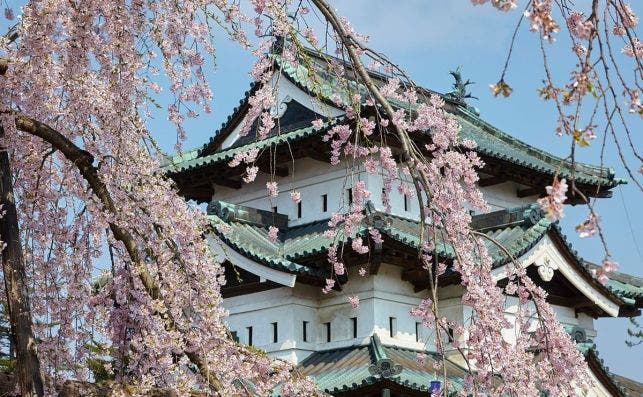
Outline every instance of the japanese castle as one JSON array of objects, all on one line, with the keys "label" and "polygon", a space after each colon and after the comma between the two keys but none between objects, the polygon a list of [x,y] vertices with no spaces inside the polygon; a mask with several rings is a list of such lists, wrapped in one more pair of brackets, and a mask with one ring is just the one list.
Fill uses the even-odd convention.
[{"label": "japanese castle", "polygon": [[[346,164],[330,165],[330,144],[321,140],[329,125],[344,118],[344,112],[331,101],[335,89],[324,60],[311,52],[308,66],[294,65],[275,55],[276,74],[269,83],[278,89],[278,105],[271,109],[279,127],[261,140],[254,129],[241,137],[242,122],[250,107],[249,98],[260,88],[254,84],[210,141],[200,148],[169,159],[165,169],[186,199],[207,204],[207,211],[213,227],[210,237],[213,251],[225,265],[227,282],[222,288],[230,332],[240,342],[265,351],[270,356],[295,363],[300,373],[311,377],[323,392],[333,396],[428,396],[432,381],[440,378],[431,362],[439,358],[429,340],[429,330],[408,313],[427,295],[428,274],[417,260],[419,204],[392,190],[390,213],[381,202],[382,178],[354,169],[355,178],[365,182],[372,195],[366,209],[366,223],[356,234],[368,239],[367,227],[379,229],[384,242],[371,244],[369,255],[344,254],[350,282],[340,278],[341,287],[326,294],[321,290],[330,274],[326,251],[332,242],[324,236],[330,216],[352,197]],[[595,385],[588,396],[642,396],[643,384],[610,374],[592,341],[596,336],[594,322],[597,318],[638,316],[643,305],[643,279],[615,272],[604,286],[591,274],[592,265],[584,261],[570,245],[558,224],[545,218],[536,202],[557,171],[560,178],[570,177],[571,163],[516,139],[486,122],[456,94],[444,94],[447,110],[460,122],[462,136],[477,142],[476,151],[486,164],[480,172],[480,187],[493,212],[473,215],[473,227],[500,242],[508,253],[491,244],[487,247],[494,260],[494,277],[502,287],[510,253],[538,285],[545,289],[558,317],[585,357]],[[612,189],[623,182],[609,169],[578,163],[575,172],[576,186],[588,197],[610,198]],[[440,312],[450,320],[465,322],[472,310],[461,303],[462,291],[457,273],[447,271],[440,280]],[[254,164],[260,169],[255,181],[244,184],[245,166],[230,167],[234,155],[255,148],[260,153]],[[455,348],[447,347],[445,355],[450,383],[457,386],[464,376],[463,362]],[[280,194],[269,200],[265,184],[272,179],[279,183]],[[269,225],[280,229],[276,243],[268,237]],[[346,298],[357,294],[361,304],[355,310]],[[293,189],[301,193],[301,201],[297,205],[289,195]],[[326,127],[316,129],[310,124],[317,119],[324,119]],[[426,364],[420,365],[416,359],[419,352],[426,353]],[[517,298],[508,295],[508,313]],[[356,275],[361,267],[367,270],[365,278]],[[374,73],[372,78],[383,83],[385,77]],[[415,138],[427,142],[430,135]],[[571,196],[566,203],[578,204]],[[316,80],[309,78],[314,67]]]}]

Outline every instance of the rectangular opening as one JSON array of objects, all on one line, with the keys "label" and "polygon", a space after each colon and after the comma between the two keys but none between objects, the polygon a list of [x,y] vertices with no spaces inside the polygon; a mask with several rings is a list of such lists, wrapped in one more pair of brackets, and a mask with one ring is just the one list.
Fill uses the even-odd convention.
[{"label": "rectangular opening", "polygon": [[347,191],[348,204],[351,205],[353,203],[353,199],[352,188],[348,188]]},{"label": "rectangular opening", "polygon": [[408,211],[409,203],[408,197],[405,193],[403,196],[404,202],[404,211]]},{"label": "rectangular opening", "polygon": [[330,342],[331,340],[331,324],[330,322],[326,322],[325,324],[324,322],[325,336],[326,342]]},{"label": "rectangular opening", "polygon": [[237,332],[238,331],[231,331],[231,336],[234,341],[238,343],[239,342],[239,338]]},{"label": "rectangular opening", "polygon": [[323,194],[322,197],[322,212],[327,212],[328,208],[328,196],[327,194]]},{"label": "rectangular opening", "polygon": [[353,317],[351,318],[350,318],[352,326],[352,332],[353,338],[357,338],[357,317]]},{"label": "rectangular opening", "polygon": [[246,343],[250,346],[253,346],[253,327],[251,326],[247,327],[246,326],[247,334],[247,339],[248,343]]},{"label": "rectangular opening", "polygon": [[396,318],[394,317],[389,317],[389,333],[391,338],[395,337],[396,331],[397,333],[396,326]]},{"label": "rectangular opening", "polygon": [[450,327],[447,329],[448,343],[453,343],[454,341],[454,329]]},{"label": "rectangular opening", "polygon": [[303,321],[302,324],[302,332],[303,340],[304,342],[308,342],[307,327],[308,329],[308,321]]},{"label": "rectangular opening", "polygon": [[302,203],[301,201],[297,203],[297,218],[301,218],[302,216]]},{"label": "rectangular opening", "polygon": [[277,214],[278,210],[277,206],[273,206],[275,207],[272,207],[272,210],[273,214]]},{"label": "rectangular opening", "polygon": [[416,322],[415,325],[415,332],[416,342],[419,342],[420,340],[420,336],[421,324],[423,323],[419,322]]},{"label": "rectangular opening", "polygon": [[277,322],[273,322],[272,325],[273,339],[273,343],[277,343],[278,341],[278,324]]}]

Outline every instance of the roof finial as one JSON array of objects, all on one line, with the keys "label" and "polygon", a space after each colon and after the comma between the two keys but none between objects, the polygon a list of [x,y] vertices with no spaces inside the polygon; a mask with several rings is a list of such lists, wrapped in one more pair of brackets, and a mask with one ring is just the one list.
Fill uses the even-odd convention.
[{"label": "roof finial", "polygon": [[463,80],[461,72],[461,66],[458,66],[455,71],[448,72],[454,77],[453,90],[446,94],[447,97],[459,103],[466,105],[465,99],[479,99],[471,95],[471,93],[467,92],[466,87],[475,83],[468,79],[465,81]]}]

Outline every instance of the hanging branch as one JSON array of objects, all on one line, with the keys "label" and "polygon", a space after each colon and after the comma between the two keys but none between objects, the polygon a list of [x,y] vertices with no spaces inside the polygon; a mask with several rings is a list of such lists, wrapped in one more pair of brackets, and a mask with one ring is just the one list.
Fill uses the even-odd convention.
[{"label": "hanging branch", "polygon": [[[22,115],[15,115],[16,129],[40,138],[62,153],[69,162],[75,165],[95,195],[102,203],[106,212],[116,215],[116,207],[107,187],[100,178],[97,169],[94,165],[94,157],[88,152],[80,148],[60,133],[47,125]],[[144,257],[137,247],[136,241],[130,231],[113,222],[109,222],[109,226],[115,239],[123,244],[145,290],[151,299],[159,300],[167,306],[163,298],[160,288],[148,271],[142,258]],[[186,356],[198,369],[200,373],[214,391],[219,391],[223,389],[223,385],[216,375],[212,374],[209,370],[206,360],[194,351],[183,351]],[[157,314],[163,319],[168,330],[176,330],[174,318],[169,310],[163,310],[163,314]],[[184,334],[184,344],[189,342]]]}]

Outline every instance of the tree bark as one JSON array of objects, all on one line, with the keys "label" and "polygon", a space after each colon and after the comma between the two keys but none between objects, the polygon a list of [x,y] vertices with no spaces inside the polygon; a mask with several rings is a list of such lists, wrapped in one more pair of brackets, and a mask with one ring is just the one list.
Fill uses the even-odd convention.
[{"label": "tree bark", "polygon": [[[97,168],[93,165],[94,161],[92,154],[82,149],[58,131],[45,124],[22,115],[16,115],[15,120],[17,129],[42,139],[50,144],[64,155],[66,159],[75,165],[95,195],[102,203],[106,212],[113,214],[117,213],[116,206],[107,187],[99,176]],[[122,242],[148,295],[153,299],[158,299],[165,303],[160,288],[145,266],[143,259],[144,255],[140,252],[139,248],[131,231],[113,222],[109,222],[109,226],[115,239]],[[198,368],[200,373],[214,391],[221,392],[223,389],[223,385],[217,376],[209,370],[207,361],[196,352],[184,351],[185,356]],[[169,309],[162,317],[168,329],[175,329],[175,321]],[[184,342],[189,345],[189,338],[183,334]]]},{"label": "tree bark", "polygon": [[33,330],[29,296],[24,261],[19,236],[18,220],[12,184],[12,178],[7,150],[1,150],[0,155],[0,202],[5,213],[0,220],[0,237],[6,246],[2,252],[2,260],[7,301],[7,310],[11,326],[11,333],[16,353],[16,374],[22,397],[43,396],[43,381],[36,346],[36,342]]}]

